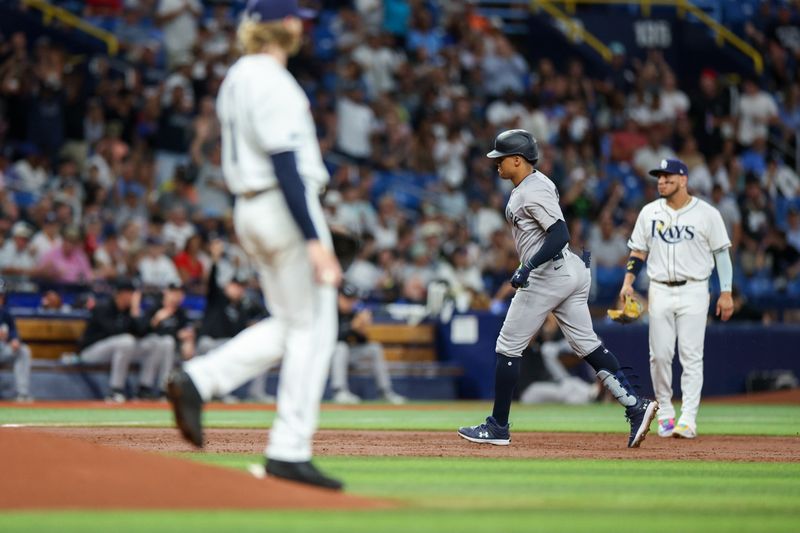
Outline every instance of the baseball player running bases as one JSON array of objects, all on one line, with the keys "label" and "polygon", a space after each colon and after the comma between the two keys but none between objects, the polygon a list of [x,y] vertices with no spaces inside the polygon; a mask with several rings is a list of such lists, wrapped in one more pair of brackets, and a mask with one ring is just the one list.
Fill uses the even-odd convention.
[{"label": "baseball player running bases", "polygon": [[217,110],[222,128],[223,170],[227,186],[236,197],[234,225],[241,243],[259,270],[261,285],[271,316],[245,330],[220,347],[185,364],[185,371],[172,375],[167,389],[178,427],[186,439],[201,447],[203,442],[201,418],[202,404],[214,396],[223,396],[262,373],[282,357],[276,417],[265,452],[267,475],[338,490],[342,483],[321,473],[312,462],[312,437],[318,425],[319,408],[337,335],[336,285],[341,281],[341,269],[333,252],[331,237],[317,196],[330,179],[321,156],[308,98],[286,67],[288,57],[298,51],[302,37],[302,14],[295,0],[249,0],[237,35],[245,54],[229,70],[218,94]]},{"label": "baseball player running bases", "polygon": [[[716,262],[721,291],[716,306],[716,315],[726,322],[733,312],[732,289],[732,266],[729,250],[731,245],[722,217],[715,207],[687,193],[688,168],[682,161],[674,159],[661,160],[660,168],[651,170],[650,174],[658,179],[658,190],[661,198],[642,207],[628,244],[631,252],[620,294],[621,299],[633,294],[633,282],[646,260],[649,283],[649,343],[651,376],[656,398],[660,405],[658,435],[664,437],[694,438],[697,434],[696,422],[703,381],[703,348],[709,301],[708,280]],[[683,372],[681,378],[682,402],[681,415],[676,425],[672,398],[672,365],[675,351],[676,339]]]},{"label": "baseball player running bases", "polygon": [[572,349],[593,367],[602,383],[624,408],[631,429],[627,447],[638,447],[644,439],[658,409],[658,403],[639,396],[621,368],[617,358],[603,345],[594,332],[587,301],[591,282],[588,260],[577,257],[568,249],[569,231],[560,207],[557,189],[549,178],[534,168],[539,158],[538,144],[529,132],[517,129],[503,132],[496,137],[493,150],[486,155],[495,161],[500,177],[511,181],[514,186],[505,211],[521,262],[510,281],[516,290],[496,344],[495,398],[493,412],[482,424],[459,428],[458,435],[471,442],[510,445],[509,416],[513,392],[519,377],[522,352],[541,328],[548,314],[552,312]]}]

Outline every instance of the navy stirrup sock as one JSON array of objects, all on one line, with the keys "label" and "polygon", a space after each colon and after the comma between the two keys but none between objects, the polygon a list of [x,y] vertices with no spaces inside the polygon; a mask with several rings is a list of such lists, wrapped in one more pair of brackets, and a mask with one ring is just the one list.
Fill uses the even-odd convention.
[{"label": "navy stirrup sock", "polygon": [[517,383],[520,373],[520,363],[521,357],[508,357],[501,354],[497,354],[496,364],[495,387],[495,398],[492,416],[500,426],[504,426],[508,424],[509,415],[514,389]]},{"label": "navy stirrup sock", "polygon": [[621,369],[618,361],[614,354],[602,345],[585,357],[585,361],[587,362],[594,368],[604,387],[610,391],[620,404],[626,407],[633,407],[638,404],[639,399],[632,385]]}]

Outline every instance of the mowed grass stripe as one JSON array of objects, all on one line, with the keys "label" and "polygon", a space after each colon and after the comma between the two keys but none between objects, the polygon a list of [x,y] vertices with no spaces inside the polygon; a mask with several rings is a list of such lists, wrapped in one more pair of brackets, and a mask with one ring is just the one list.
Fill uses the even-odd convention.
[{"label": "mowed grass stripe", "polygon": [[[572,531],[615,532],[629,530],[662,532],[689,531],[720,532],[732,531],[785,532],[800,530],[800,518],[796,503],[800,497],[800,464],[750,463],[697,463],[634,461],[472,459],[412,458],[322,457],[317,462],[329,473],[345,478],[350,493],[397,500],[403,506],[391,511],[347,512],[226,512],[24,512],[0,513],[3,531],[36,531],[49,530],[91,532],[232,531],[345,532],[361,533],[388,532],[417,533],[482,530],[512,532],[547,531]],[[184,454],[194,459],[235,468],[262,461],[259,456],[205,454]]]},{"label": "mowed grass stripe", "polygon": [[[453,430],[459,426],[480,423],[492,407],[487,403],[457,403],[447,402],[437,409],[435,405],[425,404],[424,409],[416,410],[412,406],[407,409],[322,410],[320,427],[328,429],[429,430]],[[756,435],[776,435],[789,436],[800,435],[800,406],[707,404],[701,407],[698,423],[701,434]],[[117,409],[64,409],[0,407],[0,424],[88,426],[128,426],[167,427],[172,425],[171,413],[164,404],[152,409],[127,409],[123,406]],[[621,408],[611,404],[577,406],[551,405],[529,406],[515,405],[512,410],[512,431],[608,432],[626,432],[626,424]],[[229,428],[267,428],[276,414],[271,410],[255,411],[213,410],[206,411],[204,420],[208,427]]]}]

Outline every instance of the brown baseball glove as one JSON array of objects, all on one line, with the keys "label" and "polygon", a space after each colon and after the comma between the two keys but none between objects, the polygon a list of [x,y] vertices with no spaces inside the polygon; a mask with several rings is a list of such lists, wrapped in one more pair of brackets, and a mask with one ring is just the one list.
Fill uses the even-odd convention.
[{"label": "brown baseball glove", "polygon": [[607,314],[613,321],[624,324],[630,323],[636,321],[640,316],[642,314],[643,308],[642,304],[632,295],[625,296],[624,304],[622,309],[611,309],[607,310]]}]

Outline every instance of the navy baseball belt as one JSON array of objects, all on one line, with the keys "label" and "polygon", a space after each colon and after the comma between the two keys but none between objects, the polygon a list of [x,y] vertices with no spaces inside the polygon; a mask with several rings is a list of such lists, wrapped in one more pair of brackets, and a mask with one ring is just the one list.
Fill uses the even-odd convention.
[{"label": "navy baseball belt", "polygon": [[686,284],[688,280],[674,281],[665,281],[653,280],[654,282],[668,286],[673,287],[678,286],[682,286]]},{"label": "navy baseball belt", "polygon": [[238,194],[237,196],[245,199],[251,199],[262,194],[278,189],[280,185],[276,184],[262,189],[250,191],[243,192]]}]

